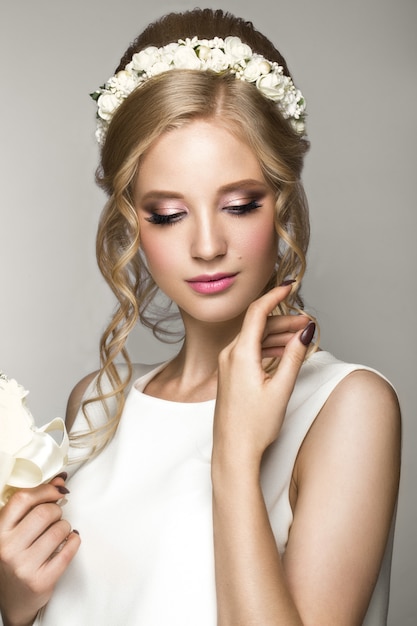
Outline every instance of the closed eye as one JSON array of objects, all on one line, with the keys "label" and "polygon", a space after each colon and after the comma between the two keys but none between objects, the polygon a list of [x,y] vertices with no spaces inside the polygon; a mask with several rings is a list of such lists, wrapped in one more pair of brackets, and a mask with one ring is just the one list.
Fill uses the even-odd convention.
[{"label": "closed eye", "polygon": [[226,211],[233,215],[240,216],[255,211],[263,205],[258,201],[254,200],[250,202],[242,205],[232,205],[225,207]]},{"label": "closed eye", "polygon": [[184,212],[176,212],[178,213],[165,214],[153,213],[148,217],[144,219],[149,222],[156,225],[171,225],[181,220],[184,215]]}]

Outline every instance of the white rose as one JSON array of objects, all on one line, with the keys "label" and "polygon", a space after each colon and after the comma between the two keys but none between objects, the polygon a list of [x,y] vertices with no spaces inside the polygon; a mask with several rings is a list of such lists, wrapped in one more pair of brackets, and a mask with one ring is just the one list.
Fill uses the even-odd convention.
[{"label": "white rose", "polygon": [[188,46],[179,46],[174,54],[174,58],[173,62],[176,69],[201,69],[201,62],[194,50],[194,49]]},{"label": "white rose", "polygon": [[252,55],[252,50],[248,45],[243,43],[239,37],[234,37],[230,36],[225,38],[224,44],[225,52],[229,55],[235,60],[242,60],[250,58]]},{"label": "white rose", "polygon": [[211,52],[210,56],[206,63],[206,68],[214,71],[215,72],[220,72],[224,71],[229,67],[230,61],[229,57],[225,55],[223,51],[215,47]]},{"label": "white rose", "polygon": [[168,71],[172,67],[165,61],[160,60],[162,61],[157,61],[153,66],[148,68],[148,76],[155,76],[164,72]]},{"label": "white rose", "polygon": [[270,72],[269,74],[260,76],[257,80],[256,83],[257,88],[269,99],[274,101],[278,101],[282,99],[284,95],[285,91],[285,87],[282,75],[274,72]]},{"label": "white rose", "polygon": [[25,404],[25,399],[28,393],[26,390],[13,379],[9,380],[3,375],[0,379],[0,444],[2,452],[10,454],[14,454],[21,448],[29,442],[31,438],[31,429],[34,425],[34,421]]},{"label": "white rose", "polygon": [[106,93],[101,94],[97,101],[98,111],[99,117],[107,121],[110,121],[115,110],[119,107],[123,100],[123,98],[115,94],[108,92],[104,92]]},{"label": "white rose", "polygon": [[127,97],[138,85],[138,80],[137,75],[125,70],[121,70],[113,78],[111,84],[109,80],[108,84],[115,88],[117,92],[120,92],[123,96]]},{"label": "white rose", "polygon": [[165,45],[160,51],[160,60],[170,66],[173,62],[175,51],[179,48],[178,43],[172,43]]},{"label": "white rose", "polygon": [[248,63],[242,72],[242,76],[246,81],[250,82],[254,82],[262,75],[266,75],[270,72],[271,68],[270,64],[262,57],[253,57]]},{"label": "white rose", "polygon": [[199,45],[198,50],[198,56],[200,60],[205,61],[210,58],[211,51],[210,47],[207,45]]},{"label": "white rose", "polygon": [[[68,440],[63,421],[58,418],[40,429],[36,429],[34,420],[26,405],[26,397],[28,392],[14,380],[10,380],[0,372],[0,508],[7,502],[8,498],[17,487],[33,487],[49,480],[62,470],[67,460]],[[61,430],[63,436],[60,446],[46,433],[57,429]]]},{"label": "white rose", "polygon": [[151,46],[133,55],[132,60],[130,65],[135,71],[140,72],[145,72],[158,61],[160,60],[160,55],[159,50],[156,46]]}]

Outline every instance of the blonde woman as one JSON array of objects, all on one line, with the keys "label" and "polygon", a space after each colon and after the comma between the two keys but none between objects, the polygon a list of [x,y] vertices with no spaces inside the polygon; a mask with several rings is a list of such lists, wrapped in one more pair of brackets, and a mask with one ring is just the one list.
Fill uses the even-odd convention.
[{"label": "blonde woman", "polygon": [[[67,423],[72,439],[70,478],[60,475],[47,485],[15,493],[0,513],[0,605],[5,625],[22,626],[34,623],[55,626],[103,624],[155,626],[298,625],[381,625],[386,623],[393,519],[398,488],[400,456],[400,417],[396,395],[384,377],[364,366],[344,363],[318,347],[315,321],[304,311],[300,291],[309,236],[308,213],[300,177],[307,148],[304,98],[292,80],[285,61],[272,44],[249,23],[221,11],[197,10],[170,15],[149,26],[127,50],[114,76],[93,94],[98,106],[97,137],[102,147],[97,179],[109,196],[98,230],[97,255],[101,271],[118,299],[118,307],[101,341],[101,369],[80,382],[69,397]],[[125,348],[126,339],[139,320],[161,337],[172,330],[172,302],[182,321],[184,335],[177,356],[159,365],[132,365]],[[167,308],[161,307],[161,293],[168,300]]]}]

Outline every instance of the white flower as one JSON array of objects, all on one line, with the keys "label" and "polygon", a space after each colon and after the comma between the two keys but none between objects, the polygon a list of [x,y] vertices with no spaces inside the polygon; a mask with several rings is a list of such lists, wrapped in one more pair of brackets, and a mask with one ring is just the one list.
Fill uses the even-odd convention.
[{"label": "white flower", "polygon": [[0,445],[2,451],[12,455],[29,442],[31,438],[31,434],[30,430],[34,425],[34,420],[30,413],[26,407],[25,400],[28,392],[13,379],[9,380],[3,375],[0,381]]},{"label": "white flower", "polygon": [[160,60],[168,65],[170,65],[173,63],[175,51],[178,49],[178,43],[170,43],[172,44],[167,44],[167,45],[160,49]]},{"label": "white flower", "polygon": [[265,75],[269,73],[271,69],[271,65],[262,57],[258,55],[255,56],[251,59],[243,70],[240,77],[249,82],[255,82],[260,76]]},{"label": "white flower", "polygon": [[242,42],[239,37],[228,36],[224,41],[225,53],[229,55],[232,59],[239,60],[239,61],[249,59],[252,55],[252,51],[250,47]]},{"label": "white flower", "polygon": [[103,145],[107,131],[108,126],[108,122],[105,121],[99,117],[97,120],[95,135],[97,143],[101,146]]},{"label": "white flower", "polygon": [[[67,460],[68,438],[63,421],[59,417],[40,429],[36,428],[33,418],[26,405],[26,397],[28,393],[14,379],[10,380],[0,372],[0,508],[6,503],[9,496],[16,488],[33,487],[50,480],[63,469]],[[48,433],[53,430],[60,430],[62,434],[62,440],[59,446]]]},{"label": "white flower", "polygon": [[109,92],[103,92],[99,97],[97,102],[98,106],[98,114],[103,120],[110,121],[115,111],[120,105],[123,100],[123,98],[113,93]]},{"label": "white flower", "polygon": [[110,89],[114,89],[117,93],[126,97],[137,87],[138,83],[138,79],[137,74],[130,71],[124,70],[120,70],[114,77],[108,81],[108,86]]},{"label": "white flower", "polygon": [[292,119],[291,122],[291,124],[296,133],[300,135],[303,135],[305,131],[305,122],[297,119]]},{"label": "white flower", "polygon": [[174,57],[173,62],[176,69],[192,69],[196,70],[201,68],[201,62],[193,48],[188,46],[179,46],[177,50],[174,53]]},{"label": "white flower", "polygon": [[211,55],[211,48],[207,45],[204,42],[203,44],[198,46],[197,51],[198,57],[203,61],[205,61],[209,59]]},{"label": "white flower", "polygon": [[160,74],[169,70],[170,69],[170,65],[166,61],[160,60],[162,61],[157,61],[153,66],[149,68],[147,73],[149,77],[151,77]]},{"label": "white flower", "polygon": [[131,68],[138,72],[145,72],[156,62],[160,60],[160,53],[158,48],[154,46],[151,46],[139,52],[134,54],[132,58],[131,64]]},{"label": "white flower", "polygon": [[211,53],[207,61],[206,67],[211,70],[217,73],[223,72],[227,69],[229,64],[229,60],[227,56],[223,51],[218,48],[211,49]]},{"label": "white flower", "polygon": [[263,95],[270,99],[274,101],[279,101],[284,95],[285,91],[285,87],[282,75],[276,72],[271,72],[265,75],[261,75],[256,81],[256,85]]},{"label": "white flower", "polygon": [[[251,48],[238,37],[228,37],[224,40],[217,37],[210,40],[205,39],[199,40],[196,36],[168,44],[160,48],[150,46],[135,54],[125,68],[109,79],[105,86],[91,94],[97,105],[97,125],[96,136],[99,143],[103,144],[108,126],[117,108],[135,89],[149,78],[170,70],[177,69],[209,71],[220,73],[228,71],[241,80],[253,83],[266,98],[276,102],[284,117],[290,120],[294,128],[300,135],[305,133],[304,118],[305,102],[301,92],[296,89],[290,77],[284,75],[283,68],[275,62],[270,62],[261,55],[252,52]],[[296,120],[297,124],[292,123]]]}]

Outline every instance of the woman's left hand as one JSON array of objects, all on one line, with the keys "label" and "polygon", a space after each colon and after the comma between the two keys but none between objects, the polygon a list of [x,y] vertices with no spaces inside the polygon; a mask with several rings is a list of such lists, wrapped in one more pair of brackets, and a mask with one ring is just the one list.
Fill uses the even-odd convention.
[{"label": "woman's left hand", "polygon": [[[218,386],[214,425],[213,462],[220,459],[229,463],[235,459],[240,463],[255,463],[258,468],[265,449],[278,437],[296,380],[314,332],[314,324],[305,316],[272,316],[272,311],[290,292],[291,286],[280,286],[270,291],[249,306],[240,332],[236,337],[219,355],[219,363]],[[280,357],[278,366],[272,373],[267,373],[263,366],[263,359],[269,357]]]}]

